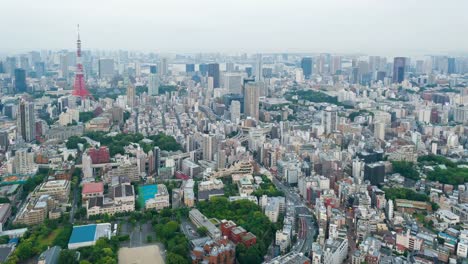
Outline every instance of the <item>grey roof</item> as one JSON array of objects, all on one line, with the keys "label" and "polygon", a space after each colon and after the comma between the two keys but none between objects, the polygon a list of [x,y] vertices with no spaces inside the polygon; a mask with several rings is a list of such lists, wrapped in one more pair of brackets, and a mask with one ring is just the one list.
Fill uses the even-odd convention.
[{"label": "grey roof", "polygon": [[59,255],[60,257],[61,248],[58,246],[54,246],[45,251],[40,255],[39,260],[45,260],[45,263],[48,264],[54,264],[58,263]]},{"label": "grey roof", "polygon": [[0,247],[0,263],[4,263],[7,259],[10,254],[13,250],[13,247],[11,246],[7,246],[5,247]]},{"label": "grey roof", "polygon": [[224,190],[222,189],[216,189],[212,190],[204,191],[199,191],[198,194],[198,200],[207,200],[211,197],[209,196],[219,196],[224,195]]},{"label": "grey roof", "polygon": [[103,202],[104,198],[100,196],[98,197],[93,197],[89,198],[88,203],[88,208],[91,208],[95,206],[99,206],[99,207],[103,206]]}]

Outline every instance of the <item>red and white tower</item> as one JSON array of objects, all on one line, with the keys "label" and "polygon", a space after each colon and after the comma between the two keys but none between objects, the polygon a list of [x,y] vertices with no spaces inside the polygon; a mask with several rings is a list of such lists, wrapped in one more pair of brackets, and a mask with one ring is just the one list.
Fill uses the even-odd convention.
[{"label": "red and white tower", "polygon": [[73,93],[72,94],[79,97],[83,100],[88,97],[93,98],[87,89],[86,90],[85,83],[83,69],[83,67],[81,59],[81,42],[79,32],[79,24],[78,26],[78,33],[77,46],[76,61],[77,61],[75,77]]}]

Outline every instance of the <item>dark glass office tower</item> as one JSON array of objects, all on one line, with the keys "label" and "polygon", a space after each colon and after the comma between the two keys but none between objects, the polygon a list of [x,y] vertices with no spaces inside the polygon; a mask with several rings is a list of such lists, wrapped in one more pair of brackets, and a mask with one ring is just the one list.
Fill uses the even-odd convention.
[{"label": "dark glass office tower", "polygon": [[405,76],[406,58],[404,57],[396,57],[394,58],[393,73],[393,83],[400,83],[404,80]]},{"label": "dark glass office tower", "polygon": [[304,57],[306,58],[302,58],[301,63],[301,67],[303,71],[304,77],[309,80],[312,74],[312,70],[313,64],[312,58],[308,57]]},{"label": "dark glass office tower", "polygon": [[14,70],[15,80],[15,87],[16,93],[23,93],[27,91],[26,78],[26,72],[25,70],[21,68],[18,68]]},{"label": "dark glass office tower", "polygon": [[217,63],[212,63],[208,64],[208,75],[209,77],[213,77],[213,82],[214,88],[218,88],[220,87],[219,84],[220,77],[219,70],[219,64]]}]

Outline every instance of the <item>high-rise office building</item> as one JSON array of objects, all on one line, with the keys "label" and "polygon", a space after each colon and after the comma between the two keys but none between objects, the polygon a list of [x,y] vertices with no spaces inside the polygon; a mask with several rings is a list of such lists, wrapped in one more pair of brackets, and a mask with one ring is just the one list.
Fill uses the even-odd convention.
[{"label": "high-rise office building", "polygon": [[252,67],[247,67],[246,66],[245,71],[248,77],[252,77],[253,72]]},{"label": "high-rise office building", "polygon": [[36,76],[39,78],[45,75],[45,63],[43,62],[36,62],[34,65],[34,69],[36,73]]},{"label": "high-rise office building", "polygon": [[259,99],[260,95],[261,83],[257,82],[249,82],[245,84],[245,92],[244,96],[245,100],[244,109],[245,115],[253,118],[258,121],[259,115]]},{"label": "high-rise office building", "polygon": [[329,106],[324,109],[322,117],[322,124],[324,128],[324,132],[325,134],[329,134],[336,130],[337,129],[338,121],[337,109]]},{"label": "high-rise office building", "polygon": [[160,148],[156,146],[156,147],[153,148],[154,166],[155,175],[158,176],[159,174],[159,170],[161,159],[161,153]]},{"label": "high-rise office building", "polygon": [[68,59],[68,54],[61,54],[60,57],[60,67],[61,77],[67,79],[68,79],[69,73],[69,69],[68,71],[69,66]]},{"label": "high-rise office building", "polygon": [[383,122],[377,122],[375,123],[374,124],[374,136],[376,139],[385,140],[385,123]]},{"label": "high-rise office building", "polygon": [[203,134],[202,144],[203,160],[209,161],[213,161],[217,144],[216,143],[216,139],[214,135]]},{"label": "high-rise office building", "polygon": [[229,94],[230,93],[237,94],[241,94],[242,92],[242,77],[240,74],[236,73],[225,73],[224,76],[224,88],[228,89]]},{"label": "high-rise office building", "polygon": [[5,72],[12,76],[14,75],[14,72],[17,67],[17,61],[16,57],[7,57],[6,59],[5,68]]},{"label": "high-rise office building", "polygon": [[234,63],[230,62],[227,62],[226,65],[226,72],[233,72],[234,70]]},{"label": "high-rise office building", "polygon": [[162,58],[160,62],[159,69],[159,75],[162,76],[166,76],[168,73],[168,62],[167,58]]},{"label": "high-rise office building", "polygon": [[199,64],[199,71],[202,76],[206,76],[208,72],[208,64]]},{"label": "high-rise office building", "polygon": [[312,58],[308,57],[304,57],[306,58],[302,58],[301,63],[301,68],[302,68],[305,79],[310,79],[311,75],[312,75],[312,71],[313,63]]},{"label": "high-rise office building", "polygon": [[115,73],[114,64],[114,60],[112,59],[99,59],[98,63],[99,69],[99,77],[102,78],[111,78],[113,77]]},{"label": "high-rise office building", "polygon": [[160,84],[159,80],[159,76],[158,76],[155,74],[150,74],[148,82],[148,94],[152,96],[155,96],[159,94],[159,88]]},{"label": "high-rise office building", "polygon": [[186,73],[191,73],[195,72],[195,64],[186,64]]},{"label": "high-rise office building", "polygon": [[241,109],[241,105],[240,101],[234,100],[232,102],[231,100],[230,110],[231,118],[231,122],[233,123],[237,123],[240,119]]},{"label": "high-rise office building", "polygon": [[127,89],[127,94],[126,92],[127,98],[127,103],[128,107],[132,109],[135,107],[136,103],[136,97],[135,99],[136,93],[136,89],[134,85],[129,81]]},{"label": "high-rise office building", "polygon": [[35,138],[35,121],[34,104],[26,101],[22,99],[19,104],[18,114],[17,119],[17,131],[18,137],[21,137],[24,141],[29,142],[33,141]]},{"label": "high-rise office building", "polygon": [[262,54],[257,54],[256,58],[255,71],[255,80],[258,82],[263,80],[263,67]]},{"label": "high-rise office building", "polygon": [[150,65],[150,74],[156,74],[157,72],[157,66],[155,65]]},{"label": "high-rise office building", "polygon": [[331,75],[332,74],[336,74],[340,72],[342,68],[341,56],[333,56],[332,58],[332,62],[330,70]]},{"label": "high-rise office building", "polygon": [[18,68],[14,70],[15,82],[15,89],[16,93],[22,93],[27,92],[26,76],[26,72],[24,69]]},{"label": "high-rise office building", "polygon": [[394,58],[393,73],[393,83],[401,83],[405,78],[406,58],[404,57],[396,57]]},{"label": "high-rise office building", "polygon": [[214,88],[219,88],[220,82],[219,64],[217,63],[211,63],[209,64],[208,65],[208,75],[209,77],[213,77],[213,84]]},{"label": "high-rise office building", "polygon": [[449,74],[454,74],[456,69],[455,64],[456,66],[455,58],[448,58],[447,61],[448,65],[447,72]]}]

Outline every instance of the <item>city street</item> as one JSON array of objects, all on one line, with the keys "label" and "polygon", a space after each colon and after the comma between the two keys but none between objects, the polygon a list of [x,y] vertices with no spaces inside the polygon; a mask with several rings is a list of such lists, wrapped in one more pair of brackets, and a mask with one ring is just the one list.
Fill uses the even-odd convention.
[{"label": "city street", "polygon": [[292,247],[291,251],[295,251],[304,253],[309,252],[312,246],[316,232],[317,232],[315,222],[310,209],[306,206],[299,194],[295,192],[294,188],[287,186],[274,177],[273,177],[272,181],[279,190],[283,191],[287,200],[291,202],[295,206],[295,210],[296,218],[298,222],[297,238],[297,242]]}]

